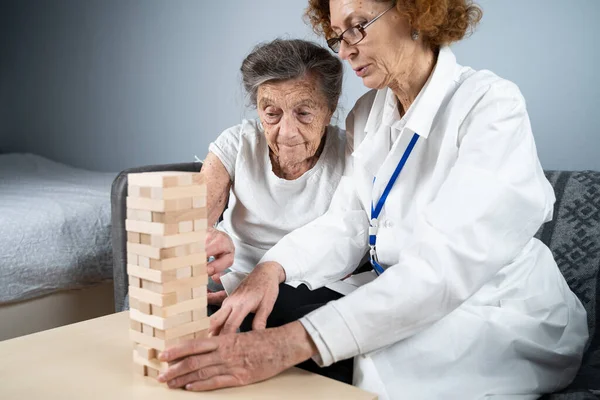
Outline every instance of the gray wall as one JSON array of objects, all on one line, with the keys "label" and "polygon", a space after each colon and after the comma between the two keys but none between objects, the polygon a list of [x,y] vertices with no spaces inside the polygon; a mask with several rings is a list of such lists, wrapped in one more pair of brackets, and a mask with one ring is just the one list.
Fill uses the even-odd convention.
[{"label": "gray wall", "polygon": [[[137,165],[192,160],[194,155],[203,158],[211,140],[224,129],[253,114],[246,110],[238,70],[242,60],[255,43],[281,36],[318,40],[301,18],[307,0],[269,0],[232,2],[185,0],[6,0],[10,23],[1,29],[9,30],[2,43],[0,80],[0,144],[3,132],[10,132],[11,149],[35,152],[63,162],[91,169],[114,171]],[[600,102],[600,79],[594,69],[599,64],[600,50],[594,39],[600,36],[600,29],[594,20],[600,15],[600,0],[501,0],[482,0],[484,19],[475,35],[454,47],[460,63],[480,69],[484,67],[518,83],[527,99],[541,160],[545,168],[564,169],[600,169],[600,134],[593,107]],[[345,81],[340,123],[356,99],[366,90],[350,70]]]}]

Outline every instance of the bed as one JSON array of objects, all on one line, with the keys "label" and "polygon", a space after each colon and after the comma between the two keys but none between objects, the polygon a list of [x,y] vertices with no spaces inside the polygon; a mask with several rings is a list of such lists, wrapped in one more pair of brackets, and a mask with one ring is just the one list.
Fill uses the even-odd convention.
[{"label": "bed", "polygon": [[114,312],[112,276],[113,272],[112,251],[110,229],[110,192],[115,173],[94,172],[76,168],[29,153],[0,154],[0,340],[6,339]]}]

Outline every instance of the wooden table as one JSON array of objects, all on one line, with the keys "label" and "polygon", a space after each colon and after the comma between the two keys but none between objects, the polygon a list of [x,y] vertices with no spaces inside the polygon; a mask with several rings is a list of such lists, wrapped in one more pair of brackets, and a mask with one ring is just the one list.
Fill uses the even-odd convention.
[{"label": "wooden table", "polygon": [[151,378],[135,375],[132,366],[132,345],[128,335],[129,318],[127,312],[123,312],[18,338],[0,342],[0,399],[104,399],[113,400],[126,399],[130,400],[177,399],[232,399],[327,399],[374,400],[376,396],[349,385],[298,369],[293,368],[267,381],[245,387],[200,393],[169,389]]}]

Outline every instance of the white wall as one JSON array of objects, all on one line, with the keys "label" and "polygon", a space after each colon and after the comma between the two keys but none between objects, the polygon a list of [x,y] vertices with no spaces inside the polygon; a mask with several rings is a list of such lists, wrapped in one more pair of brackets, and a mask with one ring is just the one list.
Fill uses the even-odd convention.
[{"label": "white wall", "polygon": [[[231,2],[186,0],[7,0],[6,14],[10,14],[6,40],[0,39],[4,67],[0,71],[0,105],[9,121],[0,122],[0,131],[10,131],[12,150],[31,151],[71,164],[92,169],[117,171],[130,166],[192,160],[194,155],[204,157],[209,142],[224,129],[239,122],[246,113],[239,73],[240,62],[256,43],[280,36],[319,40],[301,18],[307,0],[264,0]],[[505,0],[501,1],[483,0],[484,16],[481,26],[473,37],[454,47],[461,64],[489,69],[518,83],[527,99],[541,160],[545,168],[566,169],[600,169],[600,134],[594,108],[600,101],[600,79],[596,73],[600,51],[593,38],[600,37],[600,30],[594,19],[600,16],[600,0]],[[358,78],[347,72],[342,103],[342,118],[365,89]],[[3,90],[7,94],[9,106],[1,104]]]}]

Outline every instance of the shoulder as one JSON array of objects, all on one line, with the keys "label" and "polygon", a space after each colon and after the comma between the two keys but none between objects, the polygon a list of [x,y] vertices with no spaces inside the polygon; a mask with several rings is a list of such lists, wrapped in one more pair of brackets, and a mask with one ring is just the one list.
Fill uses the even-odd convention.
[{"label": "shoulder", "polygon": [[363,115],[367,116],[371,109],[375,100],[378,90],[372,89],[365,93],[358,99],[348,115],[348,118]]},{"label": "shoulder", "polygon": [[338,126],[333,125],[329,125],[327,129],[327,147],[331,148],[331,151],[328,152],[329,157],[342,157],[345,151],[346,141],[346,131]]},{"label": "shoulder", "polygon": [[464,68],[463,72],[460,76],[457,82],[456,92],[453,97],[456,97],[457,103],[461,103],[467,115],[482,108],[488,108],[493,104],[498,112],[519,109],[525,109],[526,102],[519,88],[515,83],[503,78],[488,70],[475,71],[469,68]]}]

